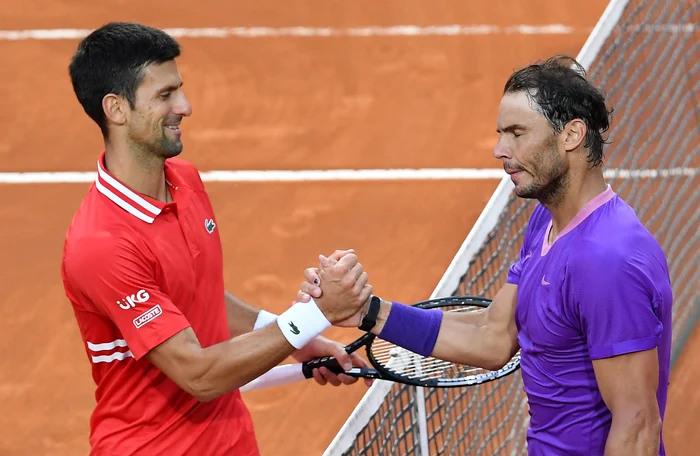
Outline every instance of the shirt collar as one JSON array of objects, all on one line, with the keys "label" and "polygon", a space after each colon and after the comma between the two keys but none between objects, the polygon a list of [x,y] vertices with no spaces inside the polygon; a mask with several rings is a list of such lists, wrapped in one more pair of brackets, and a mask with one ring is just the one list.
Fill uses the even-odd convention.
[{"label": "shirt collar", "polygon": [[142,196],[130,189],[118,180],[107,171],[105,165],[105,154],[103,151],[98,160],[97,173],[97,177],[95,183],[97,190],[130,214],[143,221],[150,224],[154,221],[155,217],[160,214],[166,203]]}]

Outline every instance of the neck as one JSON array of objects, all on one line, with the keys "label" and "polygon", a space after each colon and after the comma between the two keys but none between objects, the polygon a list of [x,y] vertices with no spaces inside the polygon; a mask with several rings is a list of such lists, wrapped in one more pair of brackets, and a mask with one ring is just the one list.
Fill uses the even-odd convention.
[{"label": "neck", "polygon": [[555,202],[542,204],[552,213],[552,228],[550,241],[553,241],[559,233],[563,230],[588,202],[606,190],[607,186],[600,166],[596,168],[584,171],[582,175],[577,176],[571,175],[568,184],[564,190],[562,196]]},{"label": "neck", "polygon": [[106,141],[105,146],[105,166],[112,175],[134,191],[159,201],[169,202],[169,192],[165,181],[164,166],[164,159],[150,154],[140,153],[132,148],[114,142]]}]

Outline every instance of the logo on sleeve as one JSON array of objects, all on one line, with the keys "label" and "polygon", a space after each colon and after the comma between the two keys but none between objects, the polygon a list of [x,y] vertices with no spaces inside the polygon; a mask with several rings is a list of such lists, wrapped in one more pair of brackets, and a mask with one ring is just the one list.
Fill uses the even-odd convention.
[{"label": "logo on sleeve", "polygon": [[215,222],[214,222],[213,218],[211,219],[205,219],[204,223],[205,227],[205,228],[209,234],[212,234],[216,226]]},{"label": "logo on sleeve", "polygon": [[148,301],[150,297],[147,291],[142,289],[135,294],[128,295],[124,298],[117,302],[117,303],[121,309],[128,310],[131,308],[135,307],[136,304],[144,303]]},{"label": "logo on sleeve", "polygon": [[156,305],[134,319],[133,322],[136,328],[140,328],[146,324],[150,322],[162,314],[162,310],[160,305]]}]

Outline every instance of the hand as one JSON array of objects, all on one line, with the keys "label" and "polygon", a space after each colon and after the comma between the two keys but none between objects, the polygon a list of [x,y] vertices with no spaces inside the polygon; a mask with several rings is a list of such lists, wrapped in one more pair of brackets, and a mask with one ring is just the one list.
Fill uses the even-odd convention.
[{"label": "hand", "polygon": [[[318,336],[302,348],[293,353],[292,357],[300,362],[306,361],[316,357],[332,356],[337,359],[340,364],[345,370],[349,370],[353,367],[371,367],[368,363],[356,353],[349,354],[344,350],[344,346],[337,342]],[[336,375],[326,368],[322,367],[312,371],[315,380],[318,384],[323,385],[329,383],[334,386],[338,386],[342,384],[349,385],[356,383],[358,379],[344,374],[340,374]],[[372,383],[372,379],[365,379],[365,384],[369,387]]]},{"label": "hand", "polygon": [[320,286],[322,291],[321,296],[315,299],[317,305],[331,323],[337,325],[350,326],[355,320],[359,323],[363,311],[369,301],[373,288],[367,284],[368,278],[367,273],[363,271],[363,266],[358,262],[355,254],[351,253],[344,256],[337,262],[329,259],[319,254],[320,265],[318,273],[321,282]]},{"label": "hand", "polygon": [[[309,302],[312,296],[315,298],[321,297],[322,293],[320,286],[319,268],[315,267],[311,268],[307,268],[304,272],[304,274],[306,281],[297,293],[297,300],[294,302]],[[333,262],[337,262],[344,256],[350,253],[354,253],[354,249],[347,250],[337,250],[327,258]]]}]

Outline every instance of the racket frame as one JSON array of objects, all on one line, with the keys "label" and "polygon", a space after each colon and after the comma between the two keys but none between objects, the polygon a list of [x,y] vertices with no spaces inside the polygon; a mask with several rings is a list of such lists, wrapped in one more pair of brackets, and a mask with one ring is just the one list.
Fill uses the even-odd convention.
[{"label": "racket frame", "polygon": [[[516,353],[506,365],[495,371],[488,371],[475,375],[451,378],[435,378],[419,380],[397,374],[388,369],[376,359],[372,352],[372,344],[378,336],[368,332],[345,347],[345,351],[350,354],[364,346],[369,361],[374,368],[354,367],[346,372],[334,357],[317,358],[303,363],[302,370],[306,378],[311,378],[313,369],[326,366],[332,373],[349,375],[353,377],[385,380],[408,385],[435,388],[453,388],[477,385],[487,383],[512,374],[520,368],[520,352]],[[493,300],[487,298],[472,296],[453,296],[431,299],[413,304],[414,307],[429,309],[457,306],[470,306],[482,308],[487,308]],[[408,352],[411,359],[415,359],[416,354],[397,346],[398,349]]]}]

